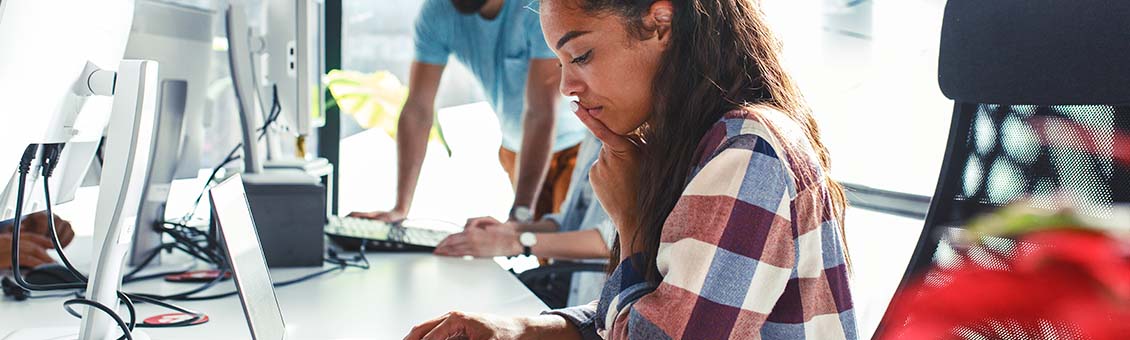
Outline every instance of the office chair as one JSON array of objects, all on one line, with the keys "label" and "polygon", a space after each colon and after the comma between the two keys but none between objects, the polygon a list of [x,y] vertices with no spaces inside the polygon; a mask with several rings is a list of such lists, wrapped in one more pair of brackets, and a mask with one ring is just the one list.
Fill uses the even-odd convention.
[{"label": "office chair", "polygon": [[[1130,202],[1130,148],[1126,139],[1130,134],[1130,27],[1124,20],[1130,16],[1130,1],[1108,0],[949,0],[945,9],[941,37],[938,81],[944,94],[955,101],[949,139],[938,182],[916,249],[901,282],[900,288],[921,277],[929,284],[941,279],[927,272],[934,265],[946,268],[958,259],[949,241],[971,218],[1018,200],[1027,200],[1036,206],[1056,207],[1056,194],[1082,204],[1079,212],[1100,217],[1108,216],[1112,205]],[[1006,254],[1020,246],[1009,240],[984,238],[983,243]],[[882,336],[883,329],[906,321],[894,319],[889,310],[875,336]],[[970,254],[977,263],[993,263],[992,258]],[[980,330],[970,330],[961,337],[974,337]]]},{"label": "office chair", "polygon": [[520,281],[548,306],[552,308],[566,308],[570,292],[570,287],[573,274],[584,272],[606,273],[607,264],[564,261],[559,261],[516,274]]}]

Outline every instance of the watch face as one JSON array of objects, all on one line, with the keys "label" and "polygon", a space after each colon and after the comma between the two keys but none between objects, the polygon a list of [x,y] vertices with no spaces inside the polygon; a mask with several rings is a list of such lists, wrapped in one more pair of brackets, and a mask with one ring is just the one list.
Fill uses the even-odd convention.
[{"label": "watch face", "polygon": [[513,214],[515,219],[522,222],[530,222],[533,218],[532,212],[529,208],[525,207],[516,207]]},{"label": "watch face", "polygon": [[530,247],[534,246],[537,242],[535,233],[529,232],[523,232],[519,237],[519,241],[521,245],[526,247]]}]

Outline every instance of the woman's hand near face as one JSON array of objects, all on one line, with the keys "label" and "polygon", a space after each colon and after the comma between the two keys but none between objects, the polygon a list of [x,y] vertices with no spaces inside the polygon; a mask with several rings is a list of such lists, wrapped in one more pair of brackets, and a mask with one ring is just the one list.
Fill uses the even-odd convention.
[{"label": "woman's hand near face", "polygon": [[[637,196],[642,152],[638,143],[630,138],[616,134],[584,108],[574,104],[578,117],[603,144],[597,160],[590,170],[590,183],[601,204],[617,227],[622,240],[632,239],[638,226]],[[630,247],[625,247],[623,240],[621,254],[630,255],[634,253]]]}]

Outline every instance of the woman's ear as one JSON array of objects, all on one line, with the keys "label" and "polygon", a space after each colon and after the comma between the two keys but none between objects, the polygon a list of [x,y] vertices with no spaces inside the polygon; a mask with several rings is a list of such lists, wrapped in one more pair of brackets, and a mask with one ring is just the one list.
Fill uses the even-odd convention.
[{"label": "woman's ear", "polygon": [[665,44],[669,41],[674,11],[672,3],[668,0],[662,0],[656,1],[651,5],[649,12],[644,21],[651,21],[653,27],[657,35],[657,39],[661,42]]}]

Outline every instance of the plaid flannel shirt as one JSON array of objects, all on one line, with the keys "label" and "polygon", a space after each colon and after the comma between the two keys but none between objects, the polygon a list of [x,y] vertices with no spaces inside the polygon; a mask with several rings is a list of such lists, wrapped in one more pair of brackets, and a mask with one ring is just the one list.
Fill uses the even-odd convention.
[{"label": "plaid flannel shirt", "polygon": [[631,265],[639,254],[626,258],[609,278],[600,300],[584,306],[546,312],[563,316],[579,328],[585,339],[858,339],[840,233],[818,158],[799,126],[776,110],[762,109],[729,112],[703,137],[698,148],[695,165],[686,188],[663,226],[657,264],[662,280],[657,286],[646,281]]}]

